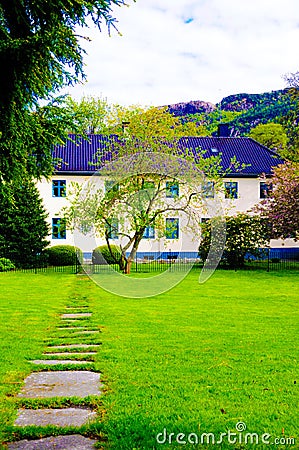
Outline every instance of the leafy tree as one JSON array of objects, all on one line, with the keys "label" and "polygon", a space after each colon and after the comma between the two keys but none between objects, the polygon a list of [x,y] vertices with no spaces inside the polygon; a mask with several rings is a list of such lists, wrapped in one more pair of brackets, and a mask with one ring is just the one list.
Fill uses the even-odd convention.
[{"label": "leafy tree", "polygon": [[47,237],[49,234],[49,227],[46,220],[47,214],[43,207],[39,193],[34,183],[25,179],[20,185],[13,182],[5,182],[0,185],[0,252],[1,256],[10,258],[17,266],[27,267],[35,264],[42,252],[48,244]]},{"label": "leafy tree", "polygon": [[258,125],[250,131],[249,136],[254,139],[258,142],[267,147],[276,151],[281,155],[282,155],[287,145],[287,135],[282,125],[274,123],[268,123],[266,124],[260,124]]},{"label": "leafy tree", "polygon": [[285,164],[277,166],[274,170],[274,175],[271,180],[272,186],[272,193],[270,197],[266,199],[256,208],[261,213],[263,217],[267,217],[271,225],[273,238],[287,238],[292,237],[298,240],[299,236],[299,163],[286,162]]},{"label": "leafy tree", "polygon": [[299,162],[299,110],[298,108],[298,112],[291,111],[285,116],[281,119],[281,123],[286,131],[287,137],[287,144],[286,148],[281,151],[280,154],[284,159],[288,161]]},{"label": "leafy tree", "polygon": [[92,133],[107,134],[122,134],[125,124],[127,133],[134,134],[136,131],[136,126],[140,133],[140,123],[147,128],[151,126],[156,135],[159,122],[163,117],[163,123],[167,119],[169,128],[173,128],[176,136],[191,136],[206,135],[204,127],[200,126],[195,122],[189,121],[182,121],[169,112],[167,107],[145,107],[138,105],[123,106],[118,104],[109,104],[106,99],[99,97],[87,96],[78,101],[68,97],[66,101],[67,109],[67,113],[70,119],[72,118],[74,128],[69,131],[84,134]]},{"label": "leafy tree", "polygon": [[[240,268],[244,266],[246,253],[249,253],[254,256],[258,257],[261,253],[260,249],[269,246],[270,238],[269,228],[266,220],[258,215],[251,215],[244,213],[238,213],[237,215],[225,217],[226,225],[226,242],[222,260],[224,262],[231,268]],[[200,225],[202,233],[200,242],[199,251],[201,258],[205,261],[207,257],[211,244],[212,219]]]},{"label": "leafy tree", "polygon": [[231,123],[235,119],[242,114],[242,112],[228,111],[220,110],[222,109],[218,108],[213,111],[208,113],[203,113],[191,114],[184,116],[180,119],[182,123],[187,127],[196,125],[196,133],[192,135],[206,136],[217,135],[218,129],[218,125],[222,123]]},{"label": "leafy tree", "polygon": [[50,2],[39,0],[32,2],[0,0],[0,64],[2,68],[0,76],[0,180],[21,179],[25,172],[34,177],[48,175],[50,171],[51,145],[55,143],[54,135],[60,137],[61,129],[49,131],[53,125],[53,120],[49,119],[44,109],[39,107],[39,100],[49,100],[52,94],[64,86],[73,84],[85,77],[83,69],[83,51],[77,29],[79,26],[87,27],[90,20],[100,28],[102,22],[106,22],[108,27],[115,26],[115,19],[110,15],[113,5],[123,5],[125,0],[54,0]]},{"label": "leafy tree", "polygon": [[285,129],[287,134],[288,140],[286,149],[283,151],[282,155],[286,160],[295,162],[299,163],[299,72],[291,74],[285,76],[285,80],[289,87],[287,91],[287,97],[295,106],[291,109],[281,118],[281,122]]},{"label": "leafy tree", "polygon": [[112,107],[108,103],[106,99],[100,97],[86,96],[82,97],[78,102],[71,97],[69,95],[66,100],[66,105],[69,116],[72,120],[73,127],[69,130],[72,132],[76,132],[82,134],[93,134],[97,133],[100,134],[107,133],[107,128],[108,126],[107,119]]},{"label": "leafy tree", "polygon": [[[195,160],[192,150],[182,146],[181,135],[182,129],[173,116],[165,109],[149,108],[148,110],[134,114],[129,110],[131,120],[128,126],[129,132],[107,140],[107,147],[98,155],[102,166],[99,173],[114,183],[104,191],[97,182],[103,177],[94,177],[93,182],[86,188],[76,185],[70,199],[70,207],[63,211],[69,225],[88,233],[92,223],[99,235],[105,239],[112,258],[116,259],[111,244],[117,235],[121,252],[117,262],[123,272],[128,273],[141,241],[148,230],[155,228],[155,237],[170,236],[175,232],[176,223],[165,220],[170,215],[186,221],[185,229],[197,233],[199,218],[206,206],[202,196],[203,172],[213,183],[216,191],[222,183],[223,170],[221,166],[221,154],[210,158],[200,157]],[[115,124],[115,131],[120,133],[121,124]],[[239,166],[234,160],[234,167]]]}]

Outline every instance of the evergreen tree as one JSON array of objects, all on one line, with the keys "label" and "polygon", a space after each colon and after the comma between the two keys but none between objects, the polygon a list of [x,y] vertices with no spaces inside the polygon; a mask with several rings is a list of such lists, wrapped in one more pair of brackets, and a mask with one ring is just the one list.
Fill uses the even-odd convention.
[{"label": "evergreen tree", "polygon": [[93,22],[99,29],[105,22],[109,28],[115,27],[115,18],[111,15],[113,7],[125,5],[123,0],[53,0],[49,2],[42,0],[29,1],[19,0],[0,0],[0,65],[2,69],[0,73],[0,180],[21,180],[27,174],[33,178],[50,175],[52,169],[51,149],[56,140],[66,137],[58,116],[56,121],[48,118],[45,108],[40,108],[40,100],[50,101],[61,88],[72,85],[85,78],[83,60],[84,50],[81,45],[83,39],[78,33],[78,27],[86,28]]},{"label": "evergreen tree", "polygon": [[24,180],[20,186],[12,182],[2,183],[0,187],[0,252],[1,256],[10,258],[18,267],[27,267],[34,266],[39,259],[40,254],[48,244],[47,237],[49,234],[49,226],[46,220],[47,214],[44,208],[38,191],[35,185],[32,181]]}]

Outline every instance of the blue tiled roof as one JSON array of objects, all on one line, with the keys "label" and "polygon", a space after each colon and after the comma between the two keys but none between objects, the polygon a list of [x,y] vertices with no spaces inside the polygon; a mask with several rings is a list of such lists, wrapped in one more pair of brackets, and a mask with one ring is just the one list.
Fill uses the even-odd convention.
[{"label": "blue tiled roof", "polygon": [[[214,156],[221,153],[222,162],[222,166],[224,170],[230,166],[231,158],[235,157],[238,162],[248,166],[240,172],[232,170],[231,175],[246,176],[257,176],[263,174],[270,175],[272,172],[272,167],[283,163],[283,160],[279,159],[274,152],[250,138],[242,137],[187,137],[180,140],[181,147],[191,149],[196,159],[201,156],[199,149],[205,150],[204,157]],[[96,155],[99,150],[107,149],[107,143],[114,140],[116,136],[107,137],[100,135],[90,135],[88,140],[78,138],[74,135],[69,136],[73,139],[67,141],[65,145],[58,145],[53,148],[53,158],[60,160],[56,166],[56,173],[93,174],[100,166],[95,164],[97,160]]]}]

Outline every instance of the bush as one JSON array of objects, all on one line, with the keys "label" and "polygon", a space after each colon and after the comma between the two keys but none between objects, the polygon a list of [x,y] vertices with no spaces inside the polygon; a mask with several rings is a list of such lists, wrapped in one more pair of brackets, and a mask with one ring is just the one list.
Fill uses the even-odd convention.
[{"label": "bush", "polygon": [[120,249],[116,245],[112,245],[110,246],[112,253],[112,255],[109,250],[108,245],[103,245],[94,249],[92,255],[92,263],[95,264],[100,264],[102,265],[107,264],[111,265],[112,264],[117,264],[121,257],[121,253]]},{"label": "bush", "polygon": [[56,245],[45,250],[44,254],[45,254],[48,264],[52,266],[69,266],[74,265],[79,262],[82,263],[83,259],[83,254],[81,250],[77,247],[69,245]]},{"label": "bush", "polygon": [[15,265],[14,264],[10,259],[6,258],[2,257],[4,258],[0,258],[0,272],[3,272],[13,270],[15,269]]},{"label": "bush", "polygon": [[[226,228],[226,232],[219,226],[219,232],[216,226],[213,233],[214,237],[214,249],[220,252],[223,250],[221,262],[233,269],[244,267],[246,255],[249,253],[256,258],[262,257],[261,249],[269,246],[270,238],[270,231],[266,220],[257,215],[253,216],[245,213],[239,213],[234,216],[225,216]],[[205,261],[208,255],[211,245],[212,228],[213,222],[217,225],[217,217],[201,224],[202,233],[199,251],[200,257]],[[222,235],[226,233],[226,240],[224,250]]]}]

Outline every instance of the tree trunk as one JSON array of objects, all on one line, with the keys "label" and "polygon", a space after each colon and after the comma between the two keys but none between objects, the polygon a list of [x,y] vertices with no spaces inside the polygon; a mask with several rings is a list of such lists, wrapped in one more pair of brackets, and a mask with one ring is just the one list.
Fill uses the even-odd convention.
[{"label": "tree trunk", "polygon": [[145,228],[142,228],[135,237],[133,247],[128,258],[125,258],[125,267],[123,273],[128,274],[130,274],[132,264],[136,256],[139,244],[143,236]]},{"label": "tree trunk", "polygon": [[126,274],[130,274],[132,262],[132,259],[129,257],[126,262],[124,270],[125,275]]},{"label": "tree trunk", "polygon": [[132,263],[134,260],[136,256],[137,250],[139,243],[138,241],[136,248],[136,242],[135,244],[131,251],[129,256],[126,261],[126,264],[124,273],[126,274],[130,274]]},{"label": "tree trunk", "polygon": [[125,269],[127,262],[126,258],[122,255],[118,262],[119,267],[120,271],[124,272],[125,274]]}]

